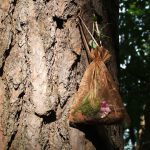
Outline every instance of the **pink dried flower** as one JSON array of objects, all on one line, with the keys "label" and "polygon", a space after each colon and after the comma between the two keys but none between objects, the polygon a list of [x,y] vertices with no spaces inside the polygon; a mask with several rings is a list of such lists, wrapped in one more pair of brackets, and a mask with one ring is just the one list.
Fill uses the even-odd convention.
[{"label": "pink dried flower", "polygon": [[100,112],[101,118],[103,118],[107,116],[111,111],[111,110],[108,103],[107,104],[107,100],[106,102],[105,100],[101,102],[100,107]]}]

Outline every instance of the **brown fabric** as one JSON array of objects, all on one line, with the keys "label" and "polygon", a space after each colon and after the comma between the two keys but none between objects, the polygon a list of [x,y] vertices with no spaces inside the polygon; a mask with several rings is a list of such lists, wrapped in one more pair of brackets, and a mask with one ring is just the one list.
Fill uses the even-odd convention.
[{"label": "brown fabric", "polygon": [[85,72],[81,81],[80,86],[77,92],[74,96],[74,100],[73,105],[71,108],[69,116],[69,121],[72,123],[92,123],[96,122],[103,123],[113,123],[122,119],[123,119],[124,115],[124,107],[115,82],[114,81],[105,64],[104,63],[109,60],[110,56],[109,52],[105,49],[102,47],[98,47],[92,51],[93,60],[87,68]]}]

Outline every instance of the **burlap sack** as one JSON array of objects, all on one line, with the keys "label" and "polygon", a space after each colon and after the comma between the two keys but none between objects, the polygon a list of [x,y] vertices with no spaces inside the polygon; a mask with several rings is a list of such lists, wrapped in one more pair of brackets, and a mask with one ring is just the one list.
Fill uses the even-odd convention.
[{"label": "burlap sack", "polygon": [[69,119],[70,123],[97,123],[95,122],[102,123],[113,123],[123,119],[125,110],[120,96],[115,82],[114,81],[105,64],[109,59],[110,55],[108,51],[102,47],[97,47],[97,48],[93,50],[93,55],[92,53],[93,60],[89,65],[86,70],[81,81],[79,88],[77,92],[74,96],[74,101],[69,114]]}]

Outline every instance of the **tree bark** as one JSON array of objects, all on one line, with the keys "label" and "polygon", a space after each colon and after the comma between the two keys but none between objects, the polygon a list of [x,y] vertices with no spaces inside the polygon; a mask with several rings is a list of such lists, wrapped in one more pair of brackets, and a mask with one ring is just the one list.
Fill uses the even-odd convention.
[{"label": "tree bark", "polygon": [[[100,125],[90,126],[86,125],[75,128],[71,127],[67,120],[68,112],[72,102],[72,97],[78,88],[80,81],[88,63],[88,61],[81,37],[79,29],[77,25],[77,16],[79,9],[83,12],[83,17],[88,27],[91,28],[91,17],[93,12],[95,12],[103,18],[104,24],[109,22],[113,24],[107,27],[105,33],[111,37],[111,40],[107,40],[103,43],[110,51],[111,49],[112,59],[109,68],[115,80],[117,81],[116,62],[116,54],[115,54],[117,42],[112,40],[116,33],[116,21],[118,18],[117,14],[118,8],[116,1],[88,0],[80,1],[76,0],[2,0],[0,2],[0,57],[0,149],[15,150],[29,150],[27,149],[37,150],[41,149],[46,150],[68,150],[73,149],[73,150],[118,149],[123,149],[122,138],[122,132],[119,125],[104,126]],[[110,16],[114,16],[112,21]]]}]

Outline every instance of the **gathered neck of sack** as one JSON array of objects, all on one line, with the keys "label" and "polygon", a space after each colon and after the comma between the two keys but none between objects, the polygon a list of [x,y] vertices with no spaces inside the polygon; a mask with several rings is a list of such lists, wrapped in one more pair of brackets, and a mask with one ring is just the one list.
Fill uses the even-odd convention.
[{"label": "gathered neck of sack", "polygon": [[110,60],[111,55],[110,54],[108,50],[107,50],[103,47],[97,46],[96,48],[91,50],[92,56],[92,60],[103,61],[105,63]]}]

